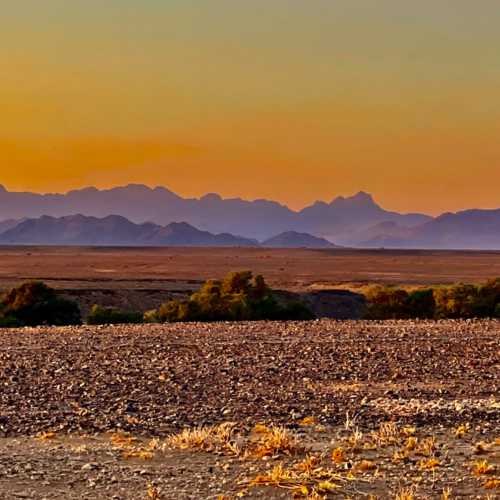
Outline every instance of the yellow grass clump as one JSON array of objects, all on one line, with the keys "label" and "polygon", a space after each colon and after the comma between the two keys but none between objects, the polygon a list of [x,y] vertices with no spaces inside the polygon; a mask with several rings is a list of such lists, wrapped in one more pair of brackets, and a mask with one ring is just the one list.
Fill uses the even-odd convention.
[{"label": "yellow grass clump", "polygon": [[121,448],[123,449],[131,447],[135,445],[138,440],[134,437],[124,433],[113,433],[110,438],[111,443],[117,448]]},{"label": "yellow grass clump", "polygon": [[432,457],[437,449],[437,443],[435,437],[431,436],[419,442],[415,450],[415,454],[428,457]]},{"label": "yellow grass clump", "polygon": [[345,462],[346,460],[345,452],[343,448],[339,447],[335,449],[334,449],[331,456],[333,462],[337,464],[341,464]]},{"label": "yellow grass clump", "polygon": [[364,472],[369,471],[375,470],[377,465],[373,462],[369,460],[363,460],[358,464],[356,464],[355,469],[356,470]]},{"label": "yellow grass clump", "polygon": [[150,499],[151,500],[161,500],[162,496],[161,495],[161,490],[157,487],[150,483],[149,483],[147,487],[146,494],[146,498]]},{"label": "yellow grass clump", "polygon": [[299,422],[301,426],[307,427],[316,425],[318,423],[316,418],[312,416],[309,416],[304,418]]},{"label": "yellow grass clump", "polygon": [[444,488],[441,495],[441,500],[451,500],[452,491],[451,488]]},{"label": "yellow grass clump", "polygon": [[54,432],[43,432],[36,436],[36,438],[37,440],[44,441],[55,439],[56,435]]},{"label": "yellow grass clump", "polygon": [[239,455],[241,451],[233,438],[234,437],[235,423],[228,422],[216,426],[206,427],[201,427],[193,429],[186,429],[178,434],[170,435],[165,441],[164,448],[170,448],[184,450],[194,450],[210,452],[219,451],[225,451],[235,455]]},{"label": "yellow grass clump", "polygon": [[430,458],[421,460],[419,463],[419,467],[423,470],[433,470],[441,465],[439,460],[433,457]]},{"label": "yellow grass clump", "polygon": [[469,423],[465,423],[458,426],[454,431],[454,436],[459,439],[463,438],[466,433],[469,432],[470,428],[470,424]]},{"label": "yellow grass clump", "polygon": [[414,500],[415,498],[415,488],[411,487],[413,488],[405,488],[401,490],[396,493],[395,500]]},{"label": "yellow grass clump", "polygon": [[387,446],[396,442],[399,433],[396,424],[392,422],[385,422],[380,425],[378,431],[373,431],[371,434],[372,439],[376,444],[379,447]]},{"label": "yellow grass clump", "polygon": [[260,458],[276,456],[282,454],[290,456],[304,451],[304,447],[300,443],[298,437],[285,428],[277,426],[270,426],[265,432],[261,432],[259,438],[250,449],[251,455]]},{"label": "yellow grass clump", "polygon": [[489,489],[500,489],[500,479],[494,478],[490,478],[492,479],[489,479],[483,484],[484,488]]},{"label": "yellow grass clump", "polygon": [[478,461],[474,463],[474,466],[473,471],[476,476],[480,476],[487,475],[491,474],[495,472],[495,466],[491,464],[486,460],[481,460],[483,461]]}]

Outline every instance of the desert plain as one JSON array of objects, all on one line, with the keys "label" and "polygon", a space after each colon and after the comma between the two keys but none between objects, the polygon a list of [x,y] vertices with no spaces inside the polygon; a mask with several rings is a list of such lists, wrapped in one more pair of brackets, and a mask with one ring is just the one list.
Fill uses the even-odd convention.
[{"label": "desert plain", "polygon": [[[496,320],[398,321],[341,321],[323,319],[307,322],[267,322],[22,328],[0,330],[0,499],[109,499],[364,498],[392,499],[498,498],[500,480],[500,406],[498,391],[500,321]],[[197,287],[205,278],[220,277],[230,270],[249,269],[264,274],[273,287],[294,292],[336,288],[352,290],[373,282],[412,285],[481,281],[500,274],[500,252],[440,252],[267,250],[245,249],[85,249],[47,248],[4,248],[0,250],[0,289],[31,279],[41,279],[84,302],[108,296],[130,305],[141,304],[145,308],[171,294],[182,294]]]}]

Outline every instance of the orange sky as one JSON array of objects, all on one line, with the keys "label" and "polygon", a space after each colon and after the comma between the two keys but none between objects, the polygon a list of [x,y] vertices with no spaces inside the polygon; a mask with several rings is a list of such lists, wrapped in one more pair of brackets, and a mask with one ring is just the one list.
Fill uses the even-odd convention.
[{"label": "orange sky", "polygon": [[198,196],[214,190],[225,196],[274,198],[297,208],[314,201],[366,190],[387,208],[435,213],[471,207],[500,207],[500,64],[497,57],[500,44],[500,3],[495,0],[469,1],[425,0],[415,5],[394,0],[339,1],[257,0],[242,3],[229,0],[146,0],[140,3],[129,0],[88,1],[26,0],[3,8],[6,28],[0,36],[0,183],[13,190],[62,191],[87,185],[102,187],[133,182],[166,186],[184,196]]}]

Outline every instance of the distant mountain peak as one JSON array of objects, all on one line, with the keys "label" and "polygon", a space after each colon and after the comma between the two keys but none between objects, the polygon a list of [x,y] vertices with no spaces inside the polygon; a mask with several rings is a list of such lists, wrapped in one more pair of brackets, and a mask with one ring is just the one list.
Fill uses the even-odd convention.
[{"label": "distant mountain peak", "polygon": [[153,190],[148,186],[143,184],[137,183],[129,183],[123,187],[119,187],[116,189],[122,189],[130,191],[143,192],[150,192]]},{"label": "distant mountain peak", "polygon": [[325,239],[307,233],[303,233],[295,231],[286,231],[262,242],[263,247],[278,248],[311,248],[315,249],[328,248],[334,248],[337,246]]},{"label": "distant mountain peak", "polygon": [[360,191],[350,198],[357,201],[360,201],[374,203],[374,200],[372,195],[371,194],[364,191]]},{"label": "distant mountain peak", "polygon": [[374,200],[372,195],[363,191],[360,191],[354,195],[349,197],[339,196],[333,199],[331,203],[332,206],[378,206]]},{"label": "distant mountain peak", "polygon": [[213,202],[218,202],[222,201],[222,198],[219,194],[215,193],[208,193],[206,194],[200,198],[200,201]]}]

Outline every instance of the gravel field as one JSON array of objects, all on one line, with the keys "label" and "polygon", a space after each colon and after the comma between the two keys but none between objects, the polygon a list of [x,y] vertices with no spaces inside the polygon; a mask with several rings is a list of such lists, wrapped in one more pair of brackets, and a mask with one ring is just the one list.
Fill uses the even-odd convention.
[{"label": "gravel field", "polygon": [[[147,482],[158,482],[158,498],[217,498],[219,494],[235,495],[241,488],[242,477],[259,468],[261,461],[247,467],[234,458],[207,453],[200,454],[171,450],[147,462],[135,459],[127,461],[109,443],[109,432],[128,433],[140,440],[161,439],[182,429],[234,421],[242,433],[249,433],[257,422],[280,424],[323,451],[348,428],[353,418],[360,432],[370,432],[386,421],[449,437],[455,427],[470,423],[469,444],[452,452],[464,460],[474,440],[494,440],[499,435],[500,407],[498,400],[500,321],[444,321],[338,322],[323,320],[304,323],[256,323],[194,324],[17,329],[0,331],[0,498],[154,498],[155,488],[147,492]],[[361,498],[369,493],[387,498],[413,476],[396,479],[387,474],[383,483],[379,477],[363,490],[344,490],[337,498]],[[450,465],[449,474],[420,489],[429,498],[441,498],[439,487],[457,482],[459,471]],[[458,498],[487,498],[473,477],[459,484]],[[255,488],[245,492],[246,497],[289,498],[290,490]],[[317,431],[300,425],[304,418],[313,416]],[[491,460],[498,465],[498,447]],[[446,455],[453,465],[453,454]]]}]

